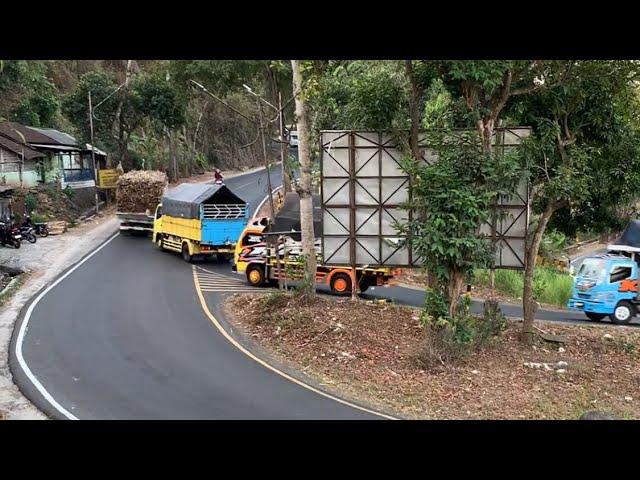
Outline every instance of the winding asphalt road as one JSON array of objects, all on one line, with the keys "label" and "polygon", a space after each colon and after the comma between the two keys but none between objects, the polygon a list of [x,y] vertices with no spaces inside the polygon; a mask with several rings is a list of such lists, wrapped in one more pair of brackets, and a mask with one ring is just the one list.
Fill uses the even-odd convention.
[{"label": "winding asphalt road", "polygon": [[[12,371],[20,388],[39,408],[56,418],[105,419],[372,419],[381,417],[370,410],[332,397],[289,376],[285,367],[270,368],[249,357],[224,334],[232,328],[224,322],[220,308],[225,296],[248,288],[241,277],[231,273],[229,263],[203,262],[193,267],[176,254],[157,251],[148,238],[116,234],[108,243],[84,261],[40,299],[19,322],[16,332],[28,321],[22,340],[14,335],[10,353]],[[266,196],[266,171],[261,171],[226,180],[226,184],[254,207]],[[364,297],[389,298],[403,304],[422,305],[423,293],[411,289],[390,287],[372,289]],[[562,312],[538,311],[537,318],[550,320],[581,321],[583,317]],[[504,306],[505,314],[512,316],[522,315],[518,307]],[[279,172],[273,172],[273,186],[280,184]],[[207,310],[223,328],[217,328]]]},{"label": "winding asphalt road", "polygon": [[[21,390],[45,412],[56,418],[107,419],[370,419],[382,417],[315,392],[254,361],[226,339],[205,314],[195,288],[192,266],[184,262],[179,255],[155,250],[148,238],[118,234],[108,243],[44,296],[33,308],[22,344],[23,362],[16,360],[16,337],[12,343],[11,360],[12,371]],[[266,195],[266,172],[262,171],[227,180],[227,185],[255,208]],[[219,305],[227,292],[203,292],[207,305],[215,317],[220,319]],[[230,265],[208,262],[201,265],[231,276]],[[273,185],[280,185],[280,175],[273,173]],[[23,364],[30,370],[31,379]]]}]

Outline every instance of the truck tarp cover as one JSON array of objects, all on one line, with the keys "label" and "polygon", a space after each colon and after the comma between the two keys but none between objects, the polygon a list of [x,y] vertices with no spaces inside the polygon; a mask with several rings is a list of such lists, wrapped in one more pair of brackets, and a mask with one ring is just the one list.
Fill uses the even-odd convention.
[{"label": "truck tarp cover", "polygon": [[162,210],[164,215],[181,218],[194,219],[200,218],[200,204],[241,204],[245,206],[246,202],[239,198],[224,185],[200,184],[187,184],[185,183],[178,186],[163,196],[162,201]]},{"label": "truck tarp cover", "polygon": [[613,243],[616,245],[632,247],[636,248],[640,248],[640,221],[636,220],[632,220],[628,225],[621,236]]},{"label": "truck tarp cover", "polygon": [[[290,236],[296,241],[300,241],[300,233],[301,228],[300,219],[300,202],[298,194],[294,192],[290,192],[285,196],[282,208],[276,216],[273,223],[269,229],[270,232],[278,233],[289,232],[299,232]],[[320,195],[312,195],[313,206],[314,228],[314,234],[316,238],[322,236],[322,221]]]}]

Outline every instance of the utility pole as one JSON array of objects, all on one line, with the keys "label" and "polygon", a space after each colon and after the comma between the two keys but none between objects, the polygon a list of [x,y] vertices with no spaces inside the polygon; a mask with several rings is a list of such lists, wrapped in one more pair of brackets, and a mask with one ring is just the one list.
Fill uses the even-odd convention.
[{"label": "utility pole", "polygon": [[282,104],[281,92],[279,90],[278,95],[279,124],[281,155],[282,181],[285,195],[292,190],[287,166],[286,165],[288,158],[288,144],[285,139],[284,114]]},{"label": "utility pole", "polygon": [[259,112],[259,126],[263,149],[264,160],[266,168],[267,174],[267,184],[270,207],[271,214],[271,218],[275,217],[275,212],[273,200],[272,187],[270,173],[270,167],[268,159],[266,141],[264,133],[263,115],[263,111],[261,103],[257,101]]},{"label": "utility pole", "polygon": [[93,168],[94,172],[95,196],[95,204],[96,216],[99,212],[99,204],[98,183],[98,179],[96,163],[95,158],[94,135],[93,118],[93,108],[92,104],[91,91],[89,90],[88,95],[89,117],[90,125],[91,151]]}]

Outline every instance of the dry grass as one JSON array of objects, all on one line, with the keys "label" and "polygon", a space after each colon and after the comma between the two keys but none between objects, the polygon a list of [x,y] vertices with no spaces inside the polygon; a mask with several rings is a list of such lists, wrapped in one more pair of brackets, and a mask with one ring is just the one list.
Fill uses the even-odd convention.
[{"label": "dry grass", "polygon": [[[276,294],[266,301],[263,295],[234,296],[225,306],[230,321],[281,360],[290,362],[297,368],[335,391],[399,413],[407,417],[437,419],[574,419],[587,410],[604,410],[623,418],[640,418],[640,333],[630,329],[567,325],[544,325],[547,331],[570,338],[562,353],[557,345],[541,342],[530,347],[517,342],[517,325],[513,324],[491,345],[472,353],[454,365],[442,365],[426,368],[418,361],[424,347],[424,331],[418,324],[419,311],[413,308],[321,297],[313,302],[300,303],[290,295]],[[524,366],[527,362],[547,363],[551,370]],[[558,361],[566,362],[565,372],[558,372]],[[614,336],[612,340],[602,338],[607,332]]]}]

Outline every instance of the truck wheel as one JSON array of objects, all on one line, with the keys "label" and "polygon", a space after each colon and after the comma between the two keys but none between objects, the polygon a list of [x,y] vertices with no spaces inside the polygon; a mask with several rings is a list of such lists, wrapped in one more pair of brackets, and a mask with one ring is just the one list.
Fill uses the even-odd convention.
[{"label": "truck wheel", "polygon": [[350,276],[345,273],[336,273],[332,278],[330,283],[330,287],[332,292],[340,295],[350,294],[352,290],[352,284]]},{"label": "truck wheel", "polygon": [[162,251],[163,250],[164,250],[163,244],[163,240],[161,235],[156,235],[156,239],[155,243],[157,248]]},{"label": "truck wheel", "polygon": [[252,286],[257,287],[262,287],[265,283],[265,276],[264,267],[261,265],[257,265],[249,265],[246,270],[246,277],[248,281]]},{"label": "truck wheel", "polygon": [[629,302],[625,301],[621,301],[616,305],[614,312],[610,316],[611,321],[615,324],[628,324],[631,320],[635,314],[635,309]]},{"label": "truck wheel", "polygon": [[191,263],[193,258],[192,256],[189,252],[189,248],[187,243],[183,243],[182,246],[182,256],[185,261],[190,263],[190,261]]},{"label": "truck wheel", "polygon": [[606,317],[606,314],[597,313],[593,312],[585,312],[585,314],[590,320],[595,321],[599,321]]}]

